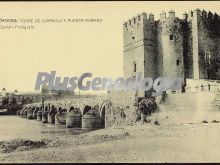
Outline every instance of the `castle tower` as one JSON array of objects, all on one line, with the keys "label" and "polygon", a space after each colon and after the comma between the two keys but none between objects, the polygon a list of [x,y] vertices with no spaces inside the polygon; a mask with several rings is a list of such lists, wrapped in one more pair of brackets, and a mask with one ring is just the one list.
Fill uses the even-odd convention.
[{"label": "castle tower", "polygon": [[192,33],[191,35],[192,43],[192,47],[193,69],[193,79],[220,79],[220,67],[218,63],[220,63],[220,52],[219,54],[220,48],[220,23],[218,20],[219,15],[215,14],[214,15],[210,12],[207,12],[203,10],[202,12],[198,9],[194,10],[192,17],[187,21],[191,22],[191,28]]},{"label": "castle tower", "polygon": [[154,20],[154,15],[143,13],[135,17],[124,23],[123,31],[124,33],[124,62],[123,66],[125,78],[136,77],[138,72],[142,72],[142,77],[150,77],[154,79],[161,76],[179,77],[193,79],[220,79],[220,16],[203,10],[202,12],[198,9],[197,9],[188,13],[184,13],[182,19],[177,18],[174,11],[172,9],[167,15],[164,11],[160,15],[160,19],[157,21]]},{"label": "castle tower", "polygon": [[174,77],[184,77],[184,69],[183,48],[183,38],[181,20],[179,19],[175,16],[175,13],[172,9],[169,13],[167,18],[161,15],[162,16],[160,20],[159,19],[158,30],[158,35],[160,35],[160,37],[158,37],[158,42],[160,46],[158,50],[158,56],[162,59],[163,63],[162,65],[163,69],[163,73],[161,73],[161,76]]},{"label": "castle tower", "polygon": [[156,22],[155,22],[153,14],[149,14],[149,17],[146,13],[142,13],[142,14],[135,17],[124,23],[123,27],[124,39],[124,65],[123,63],[124,77],[127,78],[132,77],[136,77],[138,72],[142,72],[142,78],[145,77],[150,77],[154,79],[155,78],[157,73],[156,70],[157,66],[155,64],[157,53],[156,55],[157,39]]}]

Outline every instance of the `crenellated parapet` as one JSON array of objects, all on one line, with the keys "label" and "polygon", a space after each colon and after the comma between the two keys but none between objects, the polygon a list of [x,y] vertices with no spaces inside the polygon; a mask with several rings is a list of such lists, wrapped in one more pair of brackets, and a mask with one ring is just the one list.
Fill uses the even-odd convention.
[{"label": "crenellated parapet", "polygon": [[168,19],[175,19],[176,18],[175,13],[175,11],[174,10],[170,10],[168,13],[168,14],[164,11],[163,10],[160,14],[160,19],[159,17],[160,21],[162,21]]},{"label": "crenellated parapet", "polygon": [[202,11],[200,16],[202,20],[217,21],[219,21],[220,19],[219,15],[216,13],[213,14],[211,11],[208,11],[208,12],[204,10]]},{"label": "crenellated parapet", "polygon": [[[220,21],[220,16],[216,13],[213,14],[211,11],[207,11],[203,9],[204,10],[196,9],[194,10],[192,10],[187,13],[183,13],[182,18],[179,19],[186,20],[190,20],[197,17],[201,19],[202,20],[207,20],[211,21],[215,20],[216,21]],[[147,20],[152,21],[158,21],[154,19],[154,14],[150,13],[148,14],[144,12],[142,13],[137,15],[129,19],[128,21],[124,22],[124,27],[127,28],[131,26],[131,27],[140,21],[144,20],[147,21]],[[159,16],[159,20],[162,21],[169,19],[173,19],[178,18],[175,15],[175,11],[173,10],[171,10],[167,13],[164,11],[161,12]]]},{"label": "crenellated parapet", "polygon": [[155,21],[154,18],[154,14],[150,13],[148,14],[144,12],[140,14],[138,14],[135,16],[134,16],[123,23],[124,28],[132,28],[138,24],[142,23],[144,19],[144,21],[149,21],[147,20],[151,21]]},{"label": "crenellated parapet", "polygon": [[187,15],[187,17],[189,20],[197,17],[199,19],[203,21],[211,22],[214,21],[220,21],[220,16],[216,13],[213,14],[211,11],[207,11],[203,9],[204,10],[197,9],[193,11],[190,11]]},{"label": "crenellated parapet", "polygon": [[135,25],[138,24],[144,19],[148,16],[147,15],[144,11],[142,14],[137,14],[139,15],[134,16],[128,20],[124,22],[123,26],[124,24],[124,28],[128,28],[126,29],[131,28]]},{"label": "crenellated parapet", "polygon": [[[182,29],[181,22],[181,18],[180,20],[177,16],[176,18],[175,11],[173,10],[171,10],[167,13],[163,11],[160,15],[160,18],[158,22],[159,22],[158,27],[158,32],[163,34],[176,35],[177,33],[181,33]],[[187,16],[186,17],[187,19]]]}]

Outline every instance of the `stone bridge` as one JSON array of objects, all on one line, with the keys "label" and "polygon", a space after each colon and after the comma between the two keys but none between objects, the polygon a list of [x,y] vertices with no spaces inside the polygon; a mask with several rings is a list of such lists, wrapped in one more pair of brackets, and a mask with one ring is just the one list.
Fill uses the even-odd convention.
[{"label": "stone bridge", "polygon": [[[65,121],[68,116],[74,118],[74,114],[76,117],[76,113],[78,113],[80,118],[82,118],[86,114],[97,118],[95,119],[100,120],[102,126],[100,127],[105,127],[105,121],[106,115],[105,111],[110,107],[111,103],[110,99],[107,97],[100,97],[96,96],[98,97],[86,98],[78,98],[70,100],[49,100],[44,102],[44,104],[40,103],[34,103],[25,105],[22,110],[18,112],[18,115],[20,115],[29,119],[35,119],[40,120],[44,123],[50,122],[54,124],[56,124],[55,120],[57,123],[66,124],[66,121]],[[51,117],[55,117],[55,119],[51,119]],[[87,113],[89,112],[90,110],[92,114]],[[60,120],[59,122],[57,121]]]}]

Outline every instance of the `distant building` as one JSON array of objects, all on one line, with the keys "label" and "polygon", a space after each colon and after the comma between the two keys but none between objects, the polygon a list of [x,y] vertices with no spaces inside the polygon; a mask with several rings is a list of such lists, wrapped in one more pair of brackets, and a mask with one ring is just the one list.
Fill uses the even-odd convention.
[{"label": "distant building", "polygon": [[6,90],[7,89],[3,88],[1,94],[0,92],[1,97],[5,97],[6,95]]},{"label": "distant building", "polygon": [[64,90],[50,90],[47,84],[44,84],[42,87],[41,93],[45,100],[51,99],[54,100],[67,98],[71,98],[71,97],[75,96],[75,92],[74,91]]}]

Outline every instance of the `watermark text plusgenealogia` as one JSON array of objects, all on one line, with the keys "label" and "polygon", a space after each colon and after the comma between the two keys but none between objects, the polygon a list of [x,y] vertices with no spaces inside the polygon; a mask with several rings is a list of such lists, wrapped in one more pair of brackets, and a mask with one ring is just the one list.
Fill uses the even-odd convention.
[{"label": "watermark text plusgenealogia", "polygon": [[136,76],[130,77],[126,79],[122,78],[124,77],[119,77],[114,80],[112,78],[102,77],[96,77],[92,79],[92,73],[84,73],[79,77],[63,77],[63,81],[61,77],[56,77],[56,71],[51,71],[50,73],[44,72],[38,72],[35,86],[35,90],[40,90],[42,85],[47,84],[49,90],[76,90],[77,88],[82,91],[93,90],[97,91],[104,90],[122,91],[137,90],[147,91],[153,88],[154,92],[153,93],[154,96],[161,95],[163,91],[165,91],[169,89],[174,90],[179,90],[182,88],[183,82],[183,78],[181,77],[159,77],[153,80],[153,79],[149,77],[144,77],[142,80],[142,72],[138,72]]}]

